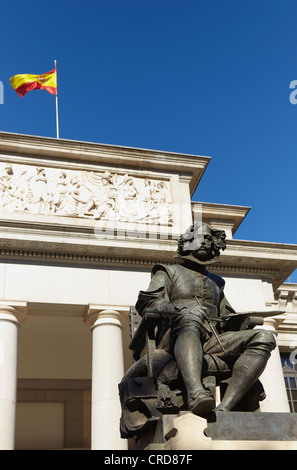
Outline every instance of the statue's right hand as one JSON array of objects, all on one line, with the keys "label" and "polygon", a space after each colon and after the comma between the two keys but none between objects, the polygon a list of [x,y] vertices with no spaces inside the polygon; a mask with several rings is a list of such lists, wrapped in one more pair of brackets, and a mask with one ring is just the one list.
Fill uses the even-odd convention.
[{"label": "statue's right hand", "polygon": [[172,303],[168,301],[163,301],[157,306],[157,310],[161,312],[164,312],[177,313],[178,311],[177,307]]},{"label": "statue's right hand", "polygon": [[203,306],[199,305],[198,305],[195,307],[191,308],[190,313],[195,314],[193,315],[199,316],[202,320],[207,321],[209,321],[209,318],[207,312],[207,308]]},{"label": "statue's right hand", "polygon": [[195,322],[196,322],[205,330],[209,332],[211,331],[208,326],[209,322],[209,318],[207,312],[207,308],[203,306],[199,305],[196,306],[192,308],[184,308],[179,312],[183,315],[189,316],[190,317],[192,316]]}]

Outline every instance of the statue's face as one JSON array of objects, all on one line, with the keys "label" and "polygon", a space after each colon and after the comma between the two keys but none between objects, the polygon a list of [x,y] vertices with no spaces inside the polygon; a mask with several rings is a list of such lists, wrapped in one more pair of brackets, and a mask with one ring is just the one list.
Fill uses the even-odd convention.
[{"label": "statue's face", "polygon": [[205,261],[209,260],[212,256],[212,243],[213,245],[212,236],[210,230],[207,226],[203,224],[196,232],[194,238],[195,244],[194,242],[195,249],[191,253],[196,259],[201,261]]}]

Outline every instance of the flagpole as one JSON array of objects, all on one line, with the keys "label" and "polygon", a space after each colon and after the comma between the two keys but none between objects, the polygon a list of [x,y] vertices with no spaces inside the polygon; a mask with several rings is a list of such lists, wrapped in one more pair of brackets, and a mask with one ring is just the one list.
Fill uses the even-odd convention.
[{"label": "flagpole", "polygon": [[[58,110],[58,81],[57,83],[56,100],[56,125],[57,139],[59,139],[59,127]],[[56,60],[53,62],[55,63],[56,77],[57,77]]]}]

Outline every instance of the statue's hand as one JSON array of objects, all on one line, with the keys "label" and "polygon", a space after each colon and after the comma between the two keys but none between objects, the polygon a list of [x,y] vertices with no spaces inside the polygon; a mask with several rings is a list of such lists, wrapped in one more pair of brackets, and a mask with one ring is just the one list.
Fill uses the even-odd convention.
[{"label": "statue's hand", "polygon": [[163,301],[157,306],[157,310],[160,312],[166,312],[177,313],[178,311],[177,307],[172,303],[167,301]]},{"label": "statue's hand", "polygon": [[243,322],[240,327],[240,331],[241,330],[253,329],[254,327],[259,325],[263,325],[264,321],[265,320],[261,317],[253,316],[249,316],[251,317],[247,317]]},{"label": "statue's hand", "polygon": [[184,315],[194,316],[195,318],[195,322],[197,322],[201,327],[202,328],[210,333],[212,331],[211,330],[208,325],[209,325],[209,318],[207,312],[207,308],[203,306],[199,305],[196,306],[192,308],[186,308],[186,307],[181,310],[180,313]]},{"label": "statue's hand", "polygon": [[209,318],[207,312],[207,308],[203,306],[199,305],[197,305],[197,306],[190,309],[190,313],[191,313],[199,317],[203,320],[208,322],[209,320]]}]

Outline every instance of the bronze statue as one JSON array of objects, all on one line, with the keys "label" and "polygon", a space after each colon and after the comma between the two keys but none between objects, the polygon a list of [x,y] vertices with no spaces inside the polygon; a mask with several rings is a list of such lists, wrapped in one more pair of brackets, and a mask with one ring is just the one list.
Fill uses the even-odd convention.
[{"label": "bronze statue", "polygon": [[[148,378],[148,356],[141,357],[128,371],[119,387],[123,412],[121,427],[123,437],[134,434],[163,413],[184,409],[200,415],[212,412],[215,408],[214,390],[207,386],[207,377],[216,376],[216,383],[223,378],[228,378],[227,388],[216,411],[229,411],[234,409],[257,381],[264,369],[271,352],[275,348],[276,342],[273,334],[267,330],[251,329],[256,325],[263,324],[263,318],[246,314],[236,314],[226,299],[224,292],[224,280],[206,269],[226,246],[224,231],[215,229],[204,223],[195,223],[178,240],[178,251],[177,263],[171,266],[157,265],[153,268],[151,281],[147,291],[140,291],[136,306],[136,310],[141,317],[145,318],[152,314],[157,320],[156,349],[153,354],[152,377]],[[143,390],[147,387],[147,393]]]}]

